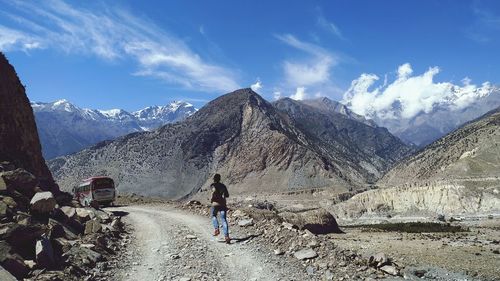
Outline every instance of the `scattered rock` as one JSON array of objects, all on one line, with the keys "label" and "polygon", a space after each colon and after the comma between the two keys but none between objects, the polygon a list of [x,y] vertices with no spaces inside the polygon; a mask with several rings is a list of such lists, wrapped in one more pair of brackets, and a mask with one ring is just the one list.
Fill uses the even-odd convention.
[{"label": "scattered rock", "polygon": [[85,227],[84,234],[86,235],[100,232],[102,229],[101,223],[99,221],[95,220],[90,220],[85,223]]},{"label": "scattered rock", "polygon": [[102,259],[102,255],[99,253],[92,250],[88,248],[82,247],[72,247],[68,252],[63,255],[67,257],[72,264],[79,266],[83,265],[94,266],[96,263]]},{"label": "scattered rock", "polygon": [[69,206],[64,206],[60,208],[60,209],[68,219],[71,219],[75,217],[76,213],[76,208]]},{"label": "scattered rock", "polygon": [[307,266],[306,268],[306,272],[310,275],[314,275],[315,270],[314,267],[310,266]]},{"label": "scattered rock", "polygon": [[187,239],[194,240],[192,239],[196,239],[198,238],[194,235],[186,235],[185,238]]},{"label": "scattered rock", "polygon": [[76,215],[79,221],[83,223],[91,219],[91,212],[85,208],[77,208],[75,209]]},{"label": "scattered rock", "polygon": [[317,257],[318,255],[314,250],[310,248],[307,248],[294,252],[295,259],[296,258],[300,260],[312,259]]},{"label": "scattered rock", "polygon": [[386,265],[389,261],[387,257],[384,253],[378,253],[369,257],[369,265],[374,267],[379,268],[384,265]]},{"label": "scattered rock", "polygon": [[386,273],[394,276],[398,276],[399,274],[399,270],[395,267],[391,265],[385,265],[381,267],[380,266],[380,270]]},{"label": "scattered rock", "polygon": [[16,281],[17,279],[11,273],[6,270],[1,266],[0,267],[0,280],[5,281]]},{"label": "scattered rock", "polygon": [[231,213],[231,216],[235,218],[244,218],[248,217],[248,214],[247,213],[243,211],[238,209]]},{"label": "scattered rock", "polygon": [[324,280],[333,280],[334,276],[334,275],[330,270],[326,270],[324,274]]},{"label": "scattered rock", "polygon": [[238,221],[238,225],[241,227],[245,227],[254,225],[254,221],[251,217],[250,219],[243,219]]},{"label": "scattered rock", "polygon": [[420,278],[423,278],[427,272],[427,271],[422,269],[418,269],[414,271],[414,275]]},{"label": "scattered rock", "polygon": [[50,240],[44,237],[41,238],[41,239],[36,242],[36,246],[35,250],[36,256],[36,260],[39,265],[45,268],[52,268],[55,266],[54,251],[52,247]]},{"label": "scattered rock", "polygon": [[275,255],[283,255],[284,253],[285,252],[280,249],[275,249],[274,252]]},{"label": "scattered rock", "polygon": [[40,214],[47,214],[53,211],[56,207],[57,203],[51,191],[46,191],[44,192],[37,192],[32,198],[30,202],[30,210],[35,213]]},{"label": "scattered rock", "polygon": [[6,186],[6,189],[11,190],[15,190],[28,197],[32,197],[34,193],[35,188],[38,183],[38,181],[34,175],[23,169],[19,168],[12,171],[4,172],[1,173],[0,177],[2,177]]}]

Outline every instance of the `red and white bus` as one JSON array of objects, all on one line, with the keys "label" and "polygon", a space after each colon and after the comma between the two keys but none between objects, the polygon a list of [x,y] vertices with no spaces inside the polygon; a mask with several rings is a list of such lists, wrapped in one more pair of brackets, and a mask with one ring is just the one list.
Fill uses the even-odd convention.
[{"label": "red and white bus", "polygon": [[75,187],[73,191],[75,199],[79,201],[83,206],[91,206],[91,204],[96,204],[100,205],[107,206],[111,205],[114,201],[116,197],[116,192],[114,182],[110,177],[91,177],[93,178],[86,179],[77,187]]}]

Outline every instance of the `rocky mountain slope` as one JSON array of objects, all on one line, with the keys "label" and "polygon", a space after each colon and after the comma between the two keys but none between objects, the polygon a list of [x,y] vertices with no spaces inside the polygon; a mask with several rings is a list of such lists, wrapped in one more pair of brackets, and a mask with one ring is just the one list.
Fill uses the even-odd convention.
[{"label": "rocky mountain slope", "polygon": [[45,188],[50,188],[54,185],[54,181],[42,155],[41,148],[32,109],[30,108],[28,99],[25,93],[25,88],[21,83],[14,69],[9,63],[4,55],[0,52],[0,154],[0,161],[9,161],[17,167],[25,169],[40,179],[40,185]]},{"label": "rocky mountain slope", "polygon": [[500,177],[500,107],[477,119],[465,124],[460,128],[426,147],[411,157],[406,159],[385,175],[380,184],[393,186],[405,183],[428,181],[433,180],[490,178],[491,177]]},{"label": "rocky mountain slope", "polygon": [[477,119],[467,123],[457,130],[431,144],[417,153],[400,163],[387,173],[378,183],[383,188],[359,194],[347,201],[337,205],[334,209],[337,214],[341,216],[349,217],[372,213],[396,212],[400,213],[416,211],[453,214],[462,213],[483,213],[500,212],[500,107]]},{"label": "rocky mountain slope", "polygon": [[373,182],[380,178],[383,174],[399,160],[410,154],[411,149],[385,129],[367,121],[362,117],[351,112],[343,105],[325,98],[314,100],[296,101],[286,98],[274,102],[275,107],[284,112],[292,118],[300,130],[304,132],[311,141],[315,142],[317,146],[322,148],[322,154],[327,155],[340,166],[345,165],[351,166],[358,171],[363,171],[365,177],[369,182]]},{"label": "rocky mountain slope", "polygon": [[[0,280],[80,280],[91,275],[97,277],[100,272],[99,268],[104,268],[103,262],[108,262],[118,249],[117,239],[121,231],[120,219],[111,214],[92,208],[81,208],[71,195],[60,191],[55,183],[42,155],[33,113],[23,87],[14,69],[0,52]],[[82,247],[85,243],[91,247]]]},{"label": "rocky mountain slope", "polygon": [[31,105],[33,109],[41,140],[43,153],[47,159],[76,152],[104,140],[108,140],[134,132],[145,131],[155,129],[165,124],[180,121],[197,111],[191,104],[184,102],[174,102],[165,106],[153,106],[131,113],[121,109],[99,110],[80,108],[65,100],[60,100],[52,103],[31,102]]},{"label": "rocky mountain slope", "polygon": [[314,99],[310,99],[299,101],[302,103],[313,107],[322,111],[326,113],[339,114],[344,115],[349,118],[366,124],[372,127],[377,127],[377,125],[372,119],[367,119],[363,116],[357,114],[352,111],[345,105],[339,102],[331,100],[325,97]]},{"label": "rocky mountain slope", "polygon": [[308,135],[285,111],[278,110],[271,104],[249,89],[243,89],[222,96],[212,101],[183,122],[167,125],[155,131],[128,135],[111,142],[103,143],[73,155],[57,158],[49,162],[51,169],[63,187],[70,188],[83,178],[93,175],[110,175],[117,181],[119,190],[151,195],[160,195],[171,198],[180,198],[195,192],[202,186],[206,186],[213,173],[217,172],[221,174],[233,193],[261,193],[308,188],[326,187],[343,191],[363,185],[374,179],[379,172],[375,168],[374,161],[383,162],[380,157],[355,149],[342,151],[340,147],[331,153],[325,143]]}]

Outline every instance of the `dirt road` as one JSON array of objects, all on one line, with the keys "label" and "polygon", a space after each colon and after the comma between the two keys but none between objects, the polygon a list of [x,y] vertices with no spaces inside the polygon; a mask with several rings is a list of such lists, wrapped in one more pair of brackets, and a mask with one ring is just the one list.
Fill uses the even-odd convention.
[{"label": "dirt road", "polygon": [[[214,231],[209,218],[195,215],[178,210],[168,206],[131,206],[127,207],[112,208],[113,211],[120,211],[128,213],[124,218],[125,222],[132,226],[134,238],[131,242],[127,255],[129,267],[118,273],[117,279],[124,280],[138,280],[142,281],[151,280],[305,280],[309,279],[305,273],[295,266],[285,265],[283,261],[268,250],[261,249],[258,245],[247,243],[251,240],[238,241],[236,240],[230,245],[221,242],[222,237],[213,237],[211,232]],[[236,238],[241,237],[233,228],[232,236]],[[246,237],[246,233],[240,233]]]}]

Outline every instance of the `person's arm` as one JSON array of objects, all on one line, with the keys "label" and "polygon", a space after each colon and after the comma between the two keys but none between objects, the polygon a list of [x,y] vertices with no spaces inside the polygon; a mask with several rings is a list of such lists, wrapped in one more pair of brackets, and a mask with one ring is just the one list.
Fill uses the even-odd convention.
[{"label": "person's arm", "polygon": [[227,198],[229,197],[229,195],[227,187],[224,185],[224,197]]}]

